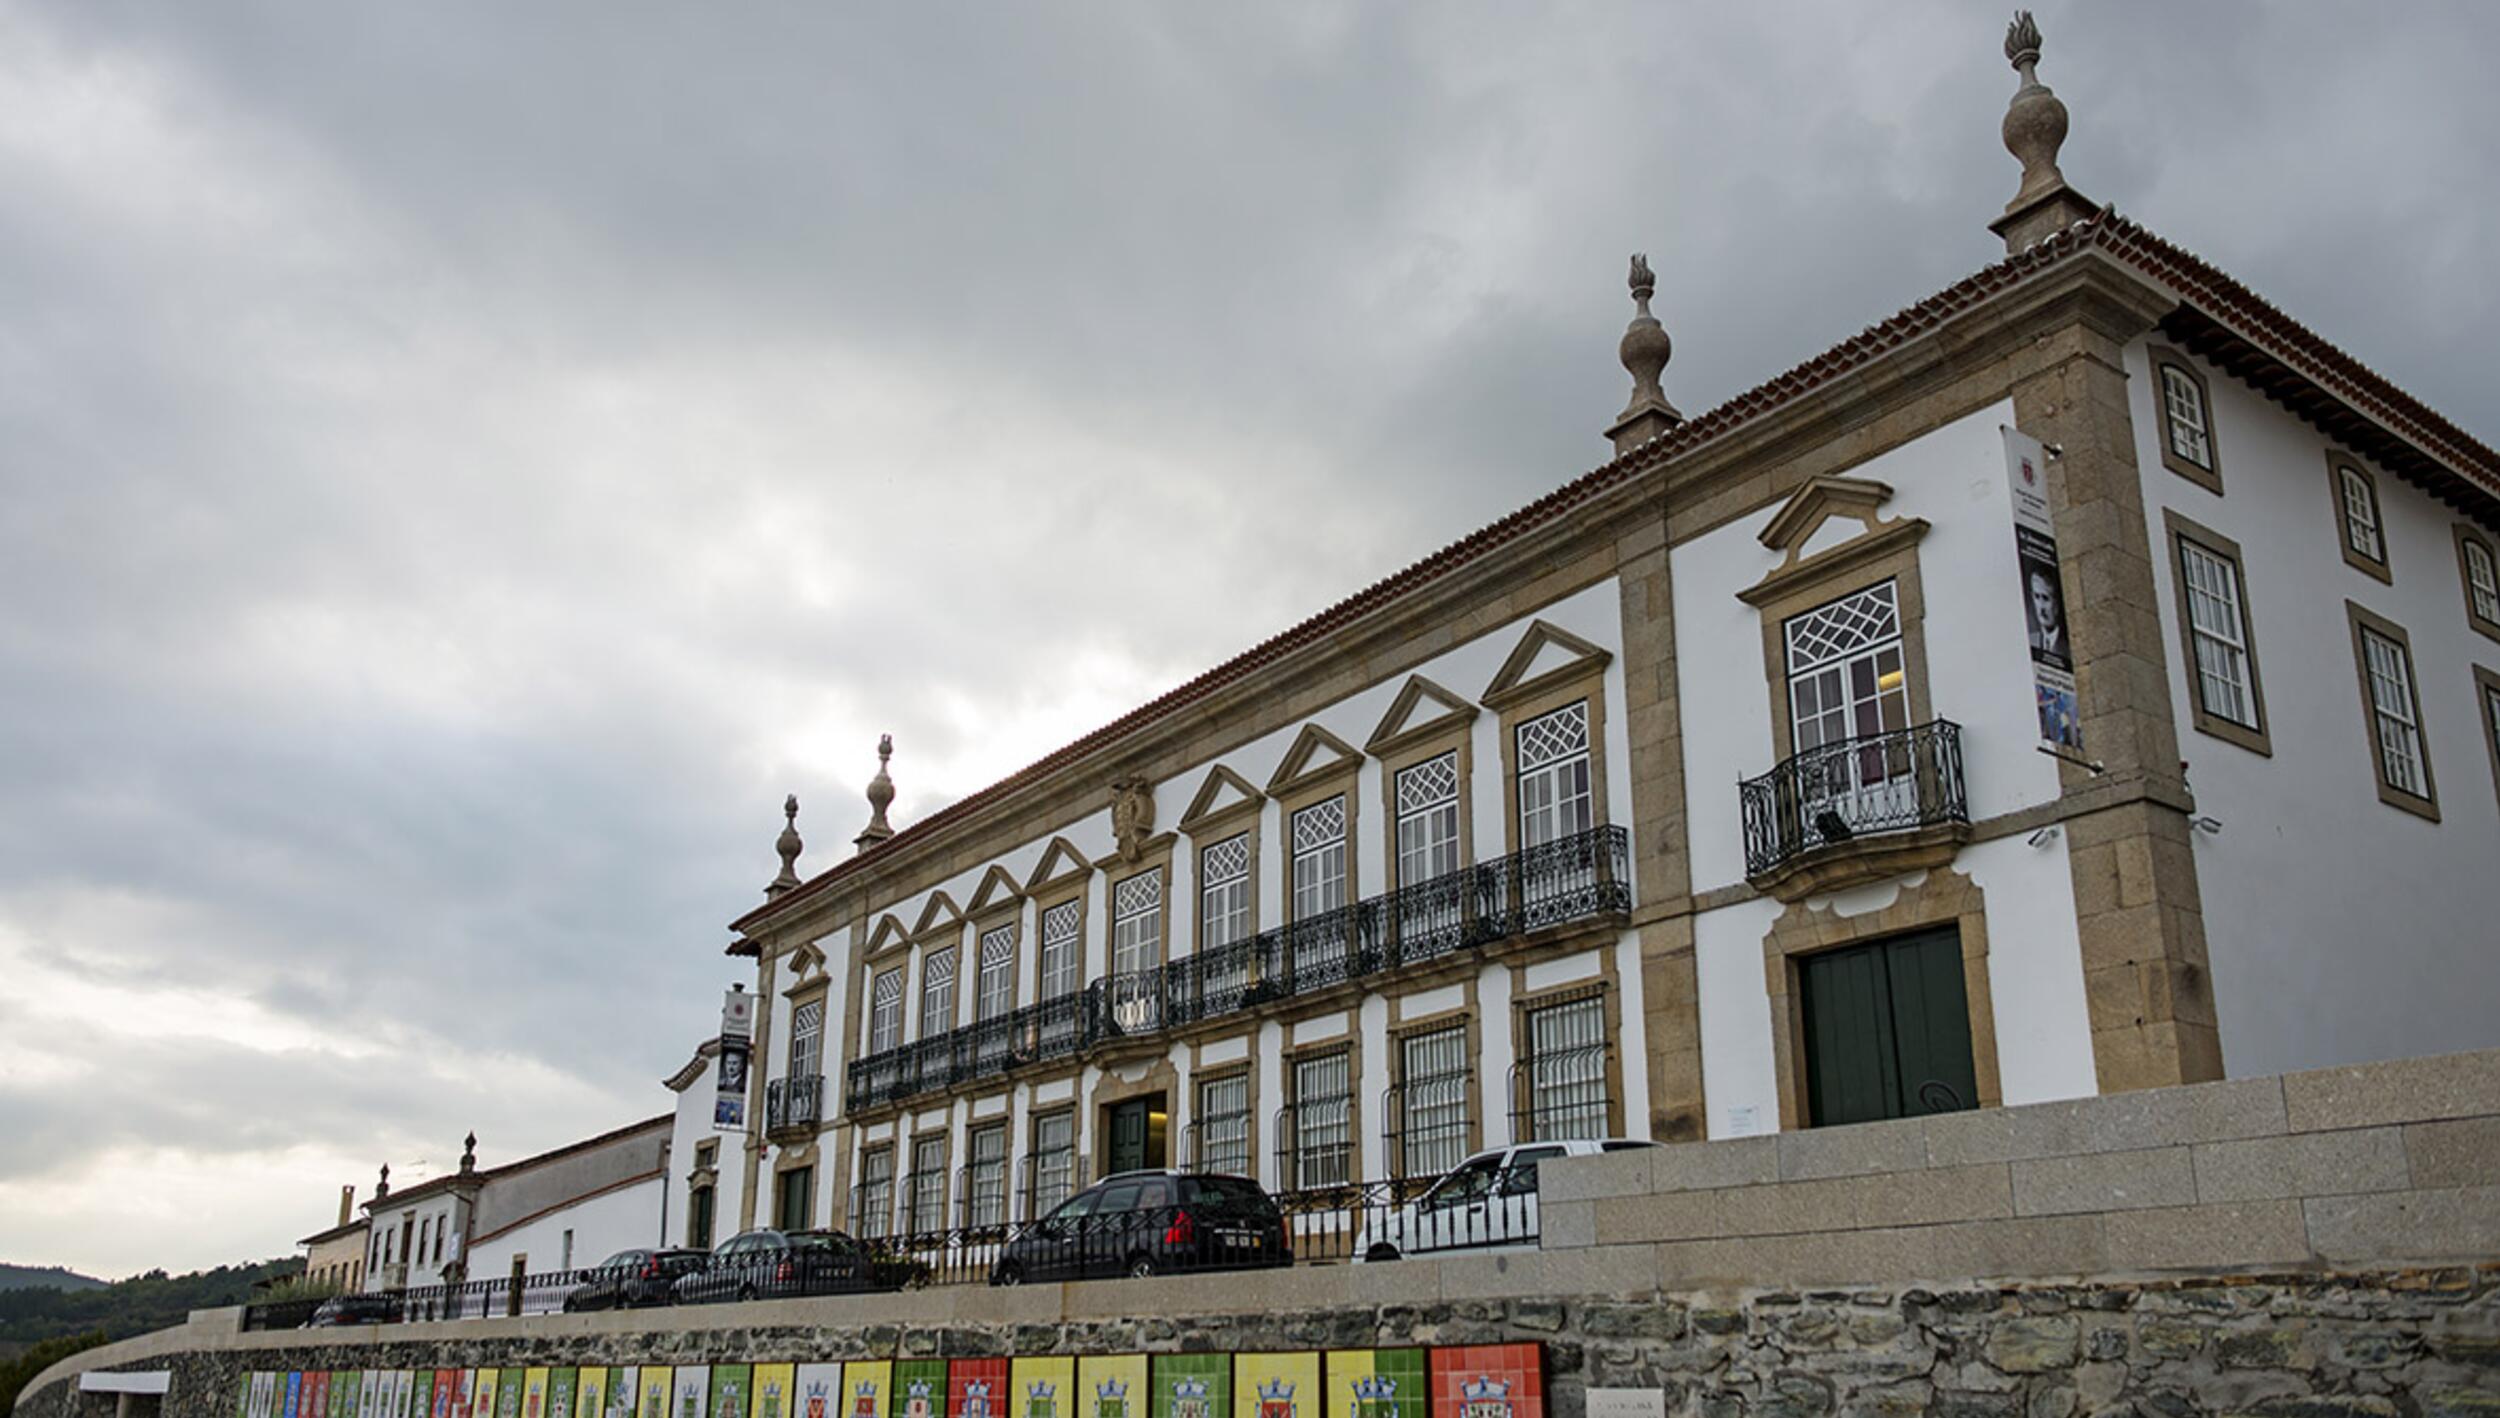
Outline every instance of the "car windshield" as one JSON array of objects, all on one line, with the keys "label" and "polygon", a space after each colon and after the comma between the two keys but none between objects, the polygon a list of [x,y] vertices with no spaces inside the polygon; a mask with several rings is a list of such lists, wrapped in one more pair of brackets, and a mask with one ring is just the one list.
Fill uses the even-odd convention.
[{"label": "car windshield", "polygon": [[600,1262],[596,1269],[602,1271],[625,1271],[637,1269],[644,1263],[647,1253],[638,1249],[617,1253]]}]

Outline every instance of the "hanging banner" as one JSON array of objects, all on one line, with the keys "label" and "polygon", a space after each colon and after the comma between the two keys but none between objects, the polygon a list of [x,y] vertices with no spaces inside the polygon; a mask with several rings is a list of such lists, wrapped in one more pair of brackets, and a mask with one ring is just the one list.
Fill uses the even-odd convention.
[{"label": "hanging banner", "polygon": [[2021,601],[2032,666],[2036,714],[2041,742],[2054,749],[2072,752],[2083,749],[2072,655],[2057,547],[2045,480],[2047,454],[2041,442],[2006,426],[2004,437]]},{"label": "hanging banner", "polygon": [[718,1050],[715,1128],[744,1131],[747,1096],[747,1071],[753,1022],[754,997],[737,987],[725,993]]}]

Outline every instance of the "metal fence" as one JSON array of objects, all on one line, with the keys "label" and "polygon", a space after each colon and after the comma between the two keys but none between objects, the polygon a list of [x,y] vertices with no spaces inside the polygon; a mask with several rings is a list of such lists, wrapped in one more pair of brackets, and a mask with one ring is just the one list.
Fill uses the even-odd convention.
[{"label": "metal fence", "polygon": [[1762,776],[1740,782],[1742,821],[1748,875],[1757,875],[1814,849],[1868,837],[1969,820],[1958,724],[1941,719],[1902,730],[1832,742],[1795,754]]}]

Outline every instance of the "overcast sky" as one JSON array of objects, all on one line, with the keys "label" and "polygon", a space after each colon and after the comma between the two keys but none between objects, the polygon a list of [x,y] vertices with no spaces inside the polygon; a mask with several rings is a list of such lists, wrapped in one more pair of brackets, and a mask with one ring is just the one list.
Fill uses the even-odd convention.
[{"label": "overcast sky", "polygon": [[[0,3],[0,1260],[121,1274],[279,1254],[330,1221],[338,1185],[450,1164],[471,1127],[489,1165],[655,1113],[734,977],[722,924],[761,899],[784,792],[799,793],[810,869],[848,849],[879,731],[896,735],[897,819],[909,822],[1597,463],[1628,384],[1615,360],[1627,252],[1649,251],[1676,351],[1667,392],[1695,413],[1996,259],[1987,223],[2017,185],[1997,127],[2012,87],[1997,5],[980,5],[292,4]],[[2042,74],[2072,109],[2071,180],[2216,262],[2488,441],[2500,295],[2489,254],[2500,209],[2500,6],[2049,4]]]}]

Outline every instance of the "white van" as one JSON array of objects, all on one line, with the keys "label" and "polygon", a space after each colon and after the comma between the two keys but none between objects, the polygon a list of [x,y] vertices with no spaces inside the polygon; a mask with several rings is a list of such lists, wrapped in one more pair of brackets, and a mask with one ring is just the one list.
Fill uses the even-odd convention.
[{"label": "white van", "polygon": [[1588,1139],[1517,1144],[1472,1155],[1415,1201],[1367,1217],[1352,1253],[1357,1261],[1392,1261],[1406,1255],[1461,1249],[1532,1247],[1539,1239],[1538,1167],[1544,1160],[1654,1147],[1654,1142],[1630,1139]]}]

